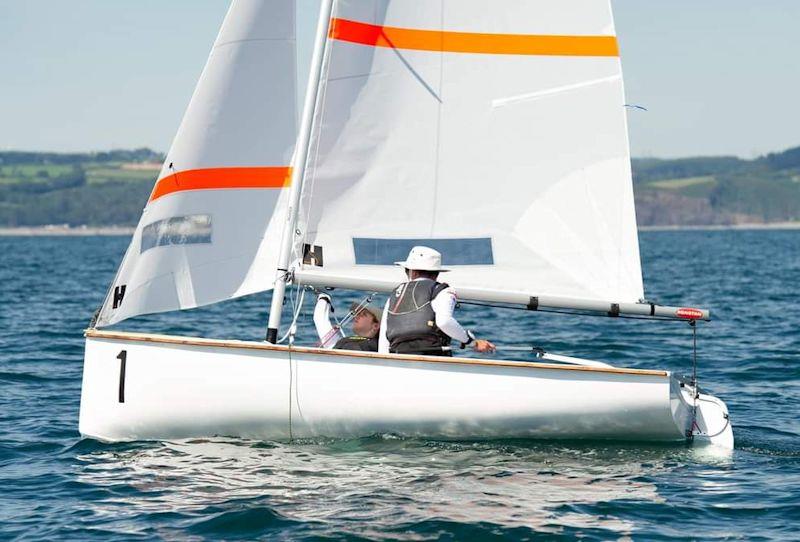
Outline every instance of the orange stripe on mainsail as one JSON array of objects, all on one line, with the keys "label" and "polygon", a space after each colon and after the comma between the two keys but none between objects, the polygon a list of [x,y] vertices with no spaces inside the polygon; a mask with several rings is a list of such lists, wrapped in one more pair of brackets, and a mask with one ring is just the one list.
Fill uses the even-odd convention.
[{"label": "orange stripe on mainsail", "polygon": [[350,20],[334,18],[331,22],[329,37],[338,40],[372,46],[416,50],[470,53],[522,55],[583,56],[618,56],[619,52],[616,37],[610,36],[526,35],[473,33],[411,29],[374,25]]},{"label": "orange stripe on mainsail", "polygon": [[161,197],[172,193],[189,190],[230,189],[282,188],[290,184],[292,167],[225,167],[223,168],[209,168],[181,171],[160,179],[156,184],[150,197],[151,202]]}]

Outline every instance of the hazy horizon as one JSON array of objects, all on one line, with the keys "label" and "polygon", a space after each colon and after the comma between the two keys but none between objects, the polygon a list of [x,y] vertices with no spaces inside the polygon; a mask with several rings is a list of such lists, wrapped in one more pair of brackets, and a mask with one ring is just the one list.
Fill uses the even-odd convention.
[{"label": "hazy horizon", "polygon": [[[39,153],[68,154],[94,154],[117,151],[127,151],[145,148],[156,153],[166,155],[167,149],[158,149],[146,146],[135,146],[133,147],[116,147],[70,150],[66,151],[47,149],[7,148],[0,148],[0,152],[16,152]],[[800,143],[792,146],[773,150],[752,156],[741,156],[730,153],[728,154],[702,154],[679,156],[669,156],[669,157],[653,155],[631,155],[631,159],[656,159],[661,160],[684,159],[699,158],[722,157],[735,157],[745,160],[753,160],[771,154],[777,154],[795,148],[800,147]]]},{"label": "hazy horizon", "polygon": [[[4,16],[0,21],[0,70],[5,74],[0,103],[0,149],[39,152],[87,152],[148,147],[159,152],[167,152],[226,11],[228,0],[174,0],[167,5],[151,0],[143,0],[131,5],[92,0],[70,5],[56,0],[0,1]],[[630,109],[628,114],[632,156],[663,158],[730,155],[750,158],[799,146],[800,78],[796,57],[800,44],[795,22],[800,19],[800,2],[773,0],[756,3],[740,0],[708,0],[700,4],[686,0],[655,4],[632,0],[612,0],[625,77],[627,103],[644,106],[649,110]],[[298,0],[299,61],[307,64],[318,0]]]}]

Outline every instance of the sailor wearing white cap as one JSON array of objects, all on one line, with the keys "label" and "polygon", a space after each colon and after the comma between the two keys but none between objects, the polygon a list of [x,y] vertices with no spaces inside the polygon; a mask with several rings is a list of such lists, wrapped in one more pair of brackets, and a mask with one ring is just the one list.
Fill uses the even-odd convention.
[{"label": "sailor wearing white cap", "polygon": [[403,267],[409,280],[399,285],[386,303],[381,320],[378,352],[391,353],[441,355],[452,355],[449,348],[452,338],[461,343],[462,347],[470,344],[477,352],[495,352],[495,346],[489,341],[476,338],[472,332],[464,329],[452,316],[457,300],[455,291],[449,285],[437,281],[439,273],[449,271],[441,267],[441,254],[432,248],[415,245],[411,250],[406,260],[395,264]]}]

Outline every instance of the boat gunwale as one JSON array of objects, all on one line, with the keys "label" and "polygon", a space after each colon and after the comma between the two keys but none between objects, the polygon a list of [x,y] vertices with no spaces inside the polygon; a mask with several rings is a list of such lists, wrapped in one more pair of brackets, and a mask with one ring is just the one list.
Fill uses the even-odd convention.
[{"label": "boat gunwale", "polygon": [[602,373],[668,377],[671,373],[663,370],[567,365],[511,360],[496,360],[423,355],[393,354],[385,354],[374,352],[329,349],[299,346],[289,346],[238,340],[230,340],[118,331],[106,331],[88,328],[84,333],[85,338],[92,338],[166,344],[223,348],[232,348],[281,352],[294,352],[337,357],[341,356],[404,362],[423,362],[494,367],[508,367]]}]

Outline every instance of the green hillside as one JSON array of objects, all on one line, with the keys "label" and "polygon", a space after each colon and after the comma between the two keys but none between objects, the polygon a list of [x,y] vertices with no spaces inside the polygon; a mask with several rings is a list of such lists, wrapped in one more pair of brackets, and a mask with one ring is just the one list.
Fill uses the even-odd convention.
[{"label": "green hillside", "polygon": [[[54,224],[101,226],[130,226],[136,223],[156,179],[163,156],[149,149],[135,149],[93,153],[71,154],[24,152],[0,152],[0,227],[36,226]],[[703,157],[676,159],[633,159],[633,165],[637,218],[641,225],[714,225],[800,221],[800,147],[750,160],[733,157]]]},{"label": "green hillside", "polygon": [[120,150],[98,153],[70,154],[20,152],[0,152],[0,227],[34,226],[56,224],[100,226],[107,225],[135,225],[158,174],[159,165],[164,156],[147,149],[131,150]]},{"label": "green hillside", "polygon": [[753,160],[743,160],[736,157],[704,157],[668,160],[656,159],[633,159],[634,183],[638,220],[641,225],[690,225],[760,223],[800,221],[800,146],[783,152],[770,154]]}]

